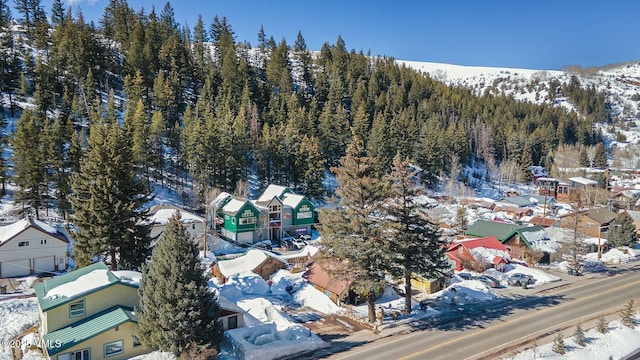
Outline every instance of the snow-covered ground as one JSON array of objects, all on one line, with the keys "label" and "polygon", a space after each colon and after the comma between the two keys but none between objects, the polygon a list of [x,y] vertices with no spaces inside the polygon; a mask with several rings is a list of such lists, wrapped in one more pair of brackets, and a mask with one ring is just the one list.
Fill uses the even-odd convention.
[{"label": "snow-covered ground", "polygon": [[3,346],[0,346],[0,359],[12,359],[11,347],[4,345],[14,339],[25,330],[35,325],[39,325],[38,306],[36,298],[29,298],[27,299],[12,299],[4,301],[0,301],[0,342]]},{"label": "snow-covered ground", "polygon": [[[563,355],[558,354],[553,351],[553,343],[544,344],[519,353],[514,356],[507,358],[515,360],[546,359],[571,360],[596,359],[622,359],[634,352],[640,343],[640,327],[632,329],[623,325],[618,321],[613,321],[608,324],[607,333],[603,334],[599,333],[596,328],[585,330],[586,346],[583,347],[576,343],[573,336],[564,338],[566,353]],[[639,320],[636,316],[636,322]]]}]

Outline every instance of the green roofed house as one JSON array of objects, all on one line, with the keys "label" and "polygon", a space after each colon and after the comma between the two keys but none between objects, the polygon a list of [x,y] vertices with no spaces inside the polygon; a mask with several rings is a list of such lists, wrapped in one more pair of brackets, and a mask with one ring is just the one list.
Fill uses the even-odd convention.
[{"label": "green roofed house", "polygon": [[219,196],[214,202],[223,218],[221,233],[222,236],[235,242],[249,245],[264,240],[278,241],[284,237],[311,234],[311,228],[315,219],[315,207],[311,201],[302,195],[295,194],[287,187],[271,184],[265,190],[256,201],[251,201],[224,193]]},{"label": "green roofed house", "polygon": [[141,344],[137,337],[137,317],[133,309],[138,305],[139,298],[137,294],[141,273],[133,271],[111,271],[105,264],[100,262],[34,285],[39,305],[41,326],[40,330],[47,355],[52,359],[61,360],[112,359],[116,360],[125,359],[152,351],[152,349]]},{"label": "green roofed house", "polygon": [[549,263],[551,254],[556,253],[560,245],[546,232],[542,226],[527,226],[483,220],[478,220],[464,233],[468,237],[484,237],[495,236],[508,250],[512,259],[519,259],[531,264],[538,262],[545,263]]}]

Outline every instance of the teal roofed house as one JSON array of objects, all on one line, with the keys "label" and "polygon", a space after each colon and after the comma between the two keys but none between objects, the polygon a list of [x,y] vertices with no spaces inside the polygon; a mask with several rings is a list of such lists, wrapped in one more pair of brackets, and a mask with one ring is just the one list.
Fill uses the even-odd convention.
[{"label": "teal roofed house", "polygon": [[137,293],[141,274],[133,271],[111,271],[105,264],[100,262],[34,285],[39,307],[41,325],[40,330],[47,355],[52,359],[60,360],[115,359],[126,359],[149,352],[153,350],[141,344],[137,336],[137,317],[133,309],[138,305],[139,298]]}]

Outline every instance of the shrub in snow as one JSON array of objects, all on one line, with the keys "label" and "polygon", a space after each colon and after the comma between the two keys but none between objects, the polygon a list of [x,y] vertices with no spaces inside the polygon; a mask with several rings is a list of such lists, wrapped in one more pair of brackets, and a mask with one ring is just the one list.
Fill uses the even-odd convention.
[{"label": "shrub in snow", "polygon": [[586,345],[586,341],[585,334],[580,324],[578,324],[574,333],[574,342],[579,345],[583,347],[587,346]]},{"label": "shrub in snow", "polygon": [[562,333],[558,333],[554,339],[552,350],[554,352],[558,354],[563,355],[566,353],[566,347],[564,341],[564,339]]},{"label": "shrub in snow", "polygon": [[608,324],[605,319],[604,316],[601,316],[598,321],[596,327],[597,331],[602,334],[604,334],[608,332]]},{"label": "shrub in snow", "polygon": [[634,307],[634,301],[635,300],[631,299],[624,308],[620,311],[621,321],[624,325],[630,328],[634,328],[635,326],[634,315],[633,305]]}]

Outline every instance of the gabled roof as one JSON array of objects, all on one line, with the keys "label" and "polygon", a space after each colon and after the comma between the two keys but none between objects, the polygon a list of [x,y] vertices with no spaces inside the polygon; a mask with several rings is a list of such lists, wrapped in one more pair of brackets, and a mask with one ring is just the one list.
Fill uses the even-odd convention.
[{"label": "gabled roof", "polygon": [[166,225],[177,210],[180,212],[181,218],[182,223],[204,223],[204,219],[201,217],[172,205],[155,205],[150,208],[149,212],[149,216],[147,220],[149,224],[157,224]]},{"label": "gabled roof", "polygon": [[483,220],[477,220],[471,225],[465,233],[466,235],[471,236],[484,237],[495,236],[498,240],[502,242],[509,238],[516,230],[525,227],[521,225],[512,224]]},{"label": "gabled roof", "polygon": [[239,210],[246,204],[251,204],[251,206],[255,206],[252,203],[244,199],[233,198],[224,205],[221,210],[224,213],[232,215],[236,215]]},{"label": "gabled roof", "polygon": [[490,237],[478,238],[471,238],[465,239],[455,240],[449,245],[449,249],[446,251],[449,251],[459,246],[463,246],[468,249],[473,249],[479,247],[483,247],[487,248],[500,250],[505,251],[509,250],[494,236],[488,236]]},{"label": "gabled roof", "polygon": [[583,214],[594,220],[600,224],[607,224],[614,220],[617,214],[605,208],[597,208],[588,210]]},{"label": "gabled roof", "polygon": [[210,206],[215,206],[219,208],[225,205],[233,196],[232,194],[226,192],[222,192],[218,194],[218,195],[210,204]]},{"label": "gabled roof", "polygon": [[530,248],[536,251],[540,251],[545,252],[554,253],[558,250],[559,246],[557,242],[549,236],[542,226],[534,226],[530,227],[522,228],[516,231],[527,245]]},{"label": "gabled roof", "polygon": [[283,196],[282,200],[283,204],[291,207],[292,208],[296,208],[300,203],[302,201],[305,199],[305,195],[299,195],[291,193],[287,193]]},{"label": "gabled roof", "polygon": [[534,205],[535,204],[531,201],[530,196],[518,195],[520,196],[506,197],[505,197],[502,201],[510,203],[515,205],[519,207],[526,207]]},{"label": "gabled roof", "polygon": [[129,322],[138,323],[138,318],[130,307],[115,306],[60,329],[44,335],[43,338],[47,347],[47,351],[50,356],[57,354],[87,340],[124,323]]},{"label": "gabled roof", "polygon": [[531,218],[528,222],[533,225],[539,225],[545,227],[550,227],[555,223],[559,220],[557,220],[552,218],[535,216]]},{"label": "gabled roof", "polygon": [[274,196],[280,198],[284,193],[291,192],[291,191],[288,187],[272,184],[270,184],[261,195],[258,199],[257,201],[259,202],[263,202],[271,200]]},{"label": "gabled roof", "polygon": [[29,217],[8,225],[0,227],[0,246],[18,235],[27,229],[32,227],[40,231],[58,239],[64,242],[69,243],[68,239],[64,233],[49,225],[41,221]]},{"label": "gabled roof", "polygon": [[218,293],[218,295],[217,299],[221,309],[236,313],[245,313],[246,311],[225,297]]},{"label": "gabled roof", "polygon": [[104,263],[99,262],[34,285],[35,292],[40,306],[43,312],[100,290],[118,283],[136,288],[139,285],[125,276],[121,279],[108,269]]},{"label": "gabled roof", "polygon": [[506,262],[510,261],[509,249],[501,243],[494,235],[490,237],[454,240],[449,246],[446,255],[453,261],[461,262],[462,258],[458,254],[458,248],[463,247],[467,249],[476,260],[482,260],[496,265],[502,262]]},{"label": "gabled roof", "polygon": [[304,274],[304,278],[308,280],[309,283],[320,286],[326,289],[339,296],[343,294],[348,288],[351,282],[345,280],[337,279],[329,274],[326,269],[315,261],[313,261],[307,264],[307,270]]},{"label": "gabled roof", "polygon": [[582,177],[572,177],[568,179],[571,183],[574,183],[579,184],[585,186],[594,186],[598,184],[597,181],[596,181]]},{"label": "gabled roof", "polygon": [[269,198],[264,201],[261,201],[257,200],[253,202],[254,206],[262,208],[267,209],[274,201],[278,203],[278,205],[282,205],[283,201],[277,196],[273,196],[272,198]]},{"label": "gabled roof", "polygon": [[234,275],[243,273],[254,270],[269,258],[275,259],[286,265],[288,262],[284,259],[272,253],[258,249],[249,249],[242,255],[234,259],[218,261],[217,265],[220,272],[226,279]]}]

